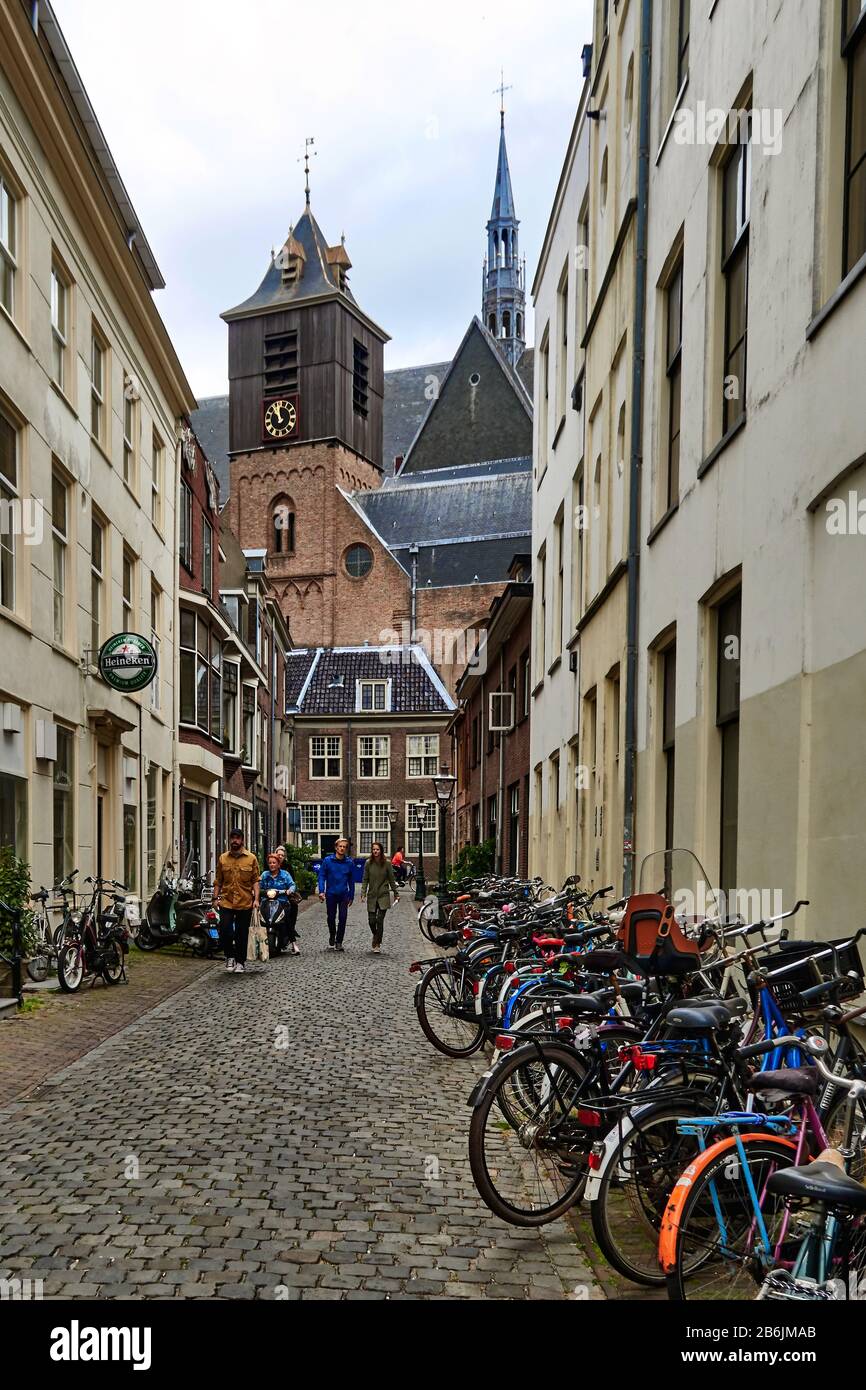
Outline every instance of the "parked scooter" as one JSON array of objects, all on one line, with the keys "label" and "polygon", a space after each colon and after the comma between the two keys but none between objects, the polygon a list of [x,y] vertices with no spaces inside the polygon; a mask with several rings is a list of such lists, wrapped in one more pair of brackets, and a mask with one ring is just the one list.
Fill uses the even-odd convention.
[{"label": "parked scooter", "polygon": [[274,955],[281,954],[289,944],[293,944],[295,939],[294,927],[297,916],[297,905],[280,896],[276,889],[271,888],[261,896],[260,909],[261,921],[267,927],[269,954]]},{"label": "parked scooter", "polygon": [[202,883],[195,858],[190,853],[179,878],[176,874],[174,864],[168,856],[164,862],[157,888],[146,908],[145,915],[135,939],[140,950],[151,951],[163,946],[179,943],[200,956],[210,956],[219,949],[218,915],[210,903],[201,897]]}]

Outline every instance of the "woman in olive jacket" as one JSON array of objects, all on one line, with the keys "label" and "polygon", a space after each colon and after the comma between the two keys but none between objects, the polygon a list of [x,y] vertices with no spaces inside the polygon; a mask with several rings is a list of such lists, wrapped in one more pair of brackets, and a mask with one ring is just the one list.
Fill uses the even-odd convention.
[{"label": "woman in olive jacket", "polygon": [[385,915],[392,902],[396,904],[399,900],[398,888],[391,863],[385,858],[382,842],[374,841],[371,847],[371,853],[365,864],[360,895],[367,901],[368,918],[372,936],[372,951],[378,953],[381,949]]}]

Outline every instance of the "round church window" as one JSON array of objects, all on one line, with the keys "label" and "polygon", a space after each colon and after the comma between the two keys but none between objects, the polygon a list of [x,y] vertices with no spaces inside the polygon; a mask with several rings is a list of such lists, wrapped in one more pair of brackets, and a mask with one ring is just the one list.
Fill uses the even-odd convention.
[{"label": "round church window", "polygon": [[355,544],[348,548],[345,557],[345,567],[348,574],[354,578],[363,578],[372,570],[373,561],[372,551],[364,544]]}]

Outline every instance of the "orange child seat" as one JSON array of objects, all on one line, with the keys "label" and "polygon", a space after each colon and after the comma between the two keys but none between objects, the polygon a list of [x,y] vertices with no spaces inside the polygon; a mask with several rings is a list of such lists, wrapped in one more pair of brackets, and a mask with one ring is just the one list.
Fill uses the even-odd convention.
[{"label": "orange child seat", "polygon": [[676,920],[673,907],[661,894],[635,894],[629,898],[618,936],[624,951],[635,958],[649,973],[657,975],[680,975],[696,970],[701,962],[699,945],[685,936]]}]

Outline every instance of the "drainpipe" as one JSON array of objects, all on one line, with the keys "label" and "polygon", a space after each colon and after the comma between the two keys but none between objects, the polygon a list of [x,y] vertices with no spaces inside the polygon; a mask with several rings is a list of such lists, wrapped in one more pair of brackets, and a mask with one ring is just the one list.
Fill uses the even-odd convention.
[{"label": "drainpipe", "polygon": [[[504,874],[504,770],[505,734],[499,733],[499,776],[497,818],[497,867],[500,874]],[[500,649],[500,671],[499,690],[504,692],[505,684],[504,644]]]},{"label": "drainpipe", "polygon": [[627,574],[627,643],[623,846],[623,887],[626,894],[633,892],[635,861],[634,839],[637,739],[638,593],[640,542],[640,490],[642,471],[642,444],[648,220],[650,91],[652,0],[641,0],[640,91],[636,254],[630,474],[629,483],[629,528]]},{"label": "drainpipe", "polygon": [[415,643],[415,638],[417,619],[417,560],[419,548],[416,542],[409,547],[409,553],[411,557],[411,596],[410,619],[410,644]]}]

